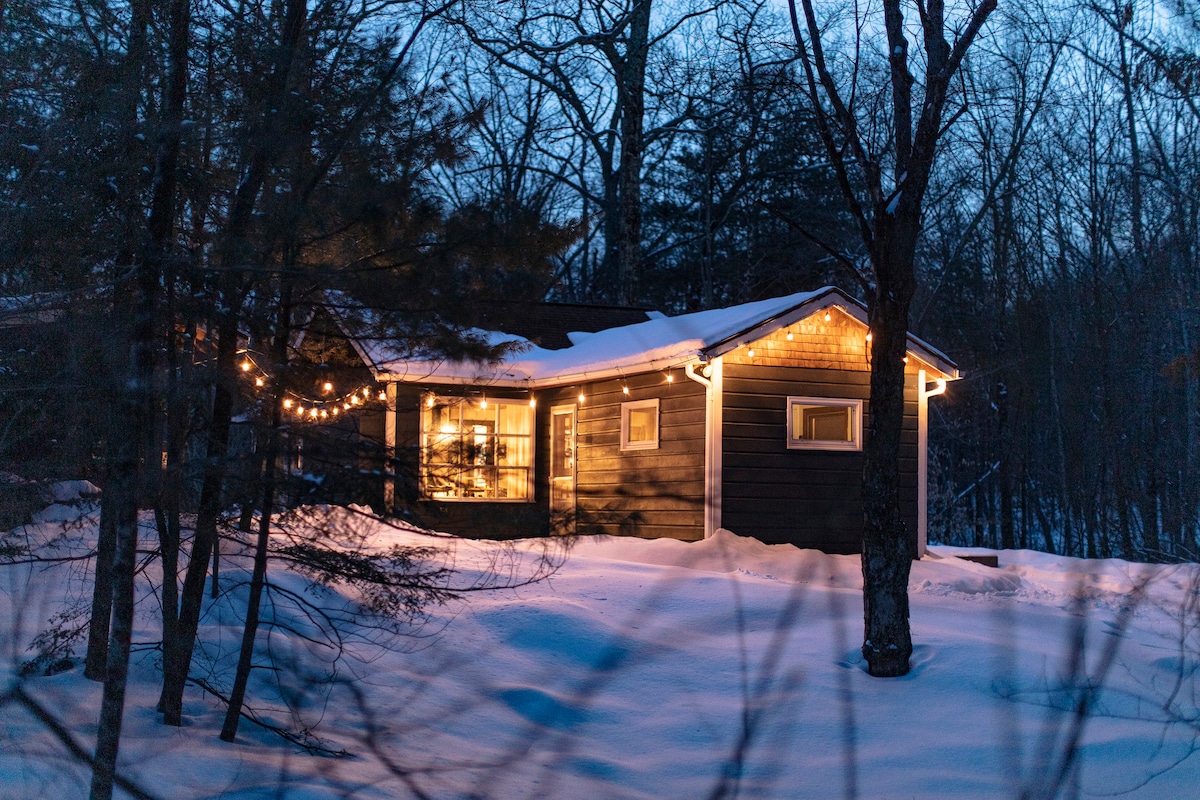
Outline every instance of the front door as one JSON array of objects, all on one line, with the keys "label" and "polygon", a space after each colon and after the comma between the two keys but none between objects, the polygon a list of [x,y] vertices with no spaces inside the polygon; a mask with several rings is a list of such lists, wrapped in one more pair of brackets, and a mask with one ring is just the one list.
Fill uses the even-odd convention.
[{"label": "front door", "polygon": [[575,479],[576,409],[574,405],[551,407],[550,460],[550,495],[549,504],[552,531],[569,534],[574,533],[576,504]]}]

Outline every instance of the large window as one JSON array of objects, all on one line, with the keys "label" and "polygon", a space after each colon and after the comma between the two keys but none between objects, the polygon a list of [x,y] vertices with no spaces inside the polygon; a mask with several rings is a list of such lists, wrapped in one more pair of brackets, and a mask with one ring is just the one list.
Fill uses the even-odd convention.
[{"label": "large window", "polygon": [[788,397],[787,404],[788,426],[788,449],[836,450],[857,451],[862,450],[862,401],[804,397]]},{"label": "large window", "polygon": [[654,399],[621,403],[621,438],[620,449],[624,451],[632,450],[657,449],[659,445],[659,399]]},{"label": "large window", "polygon": [[533,461],[533,438],[534,410],[526,401],[452,398],[429,396],[422,407],[421,488],[424,497],[442,500],[492,500],[527,501],[532,499],[531,472]]}]

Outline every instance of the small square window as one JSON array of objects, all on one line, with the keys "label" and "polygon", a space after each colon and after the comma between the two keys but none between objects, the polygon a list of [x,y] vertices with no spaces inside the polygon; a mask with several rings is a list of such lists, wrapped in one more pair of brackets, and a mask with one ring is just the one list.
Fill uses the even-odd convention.
[{"label": "small square window", "polygon": [[634,450],[657,449],[659,445],[659,399],[627,402],[621,404],[621,451]]},{"label": "small square window", "polygon": [[798,449],[860,451],[862,447],[862,401],[805,397],[788,397],[787,412],[788,449]]}]

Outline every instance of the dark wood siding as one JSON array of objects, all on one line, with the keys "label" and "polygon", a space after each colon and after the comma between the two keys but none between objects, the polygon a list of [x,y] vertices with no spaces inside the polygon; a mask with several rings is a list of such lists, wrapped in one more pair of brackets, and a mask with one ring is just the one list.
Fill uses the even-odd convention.
[{"label": "dark wood siding", "polygon": [[[694,540],[703,538],[704,516],[705,389],[686,378],[681,369],[673,370],[673,382],[667,383],[665,373],[655,372],[585,385],[585,402],[578,408],[577,477],[578,532],[601,533]],[[659,448],[624,452],[620,449],[621,407],[622,402],[659,398]],[[628,396],[621,391],[624,384],[630,389]]]},{"label": "dark wood siding", "polygon": [[[726,361],[724,366],[722,526],[741,535],[750,535],[769,543],[786,543],[838,553],[861,551],[862,507],[861,484],[863,459],[861,453],[787,449],[786,408],[788,395],[864,400],[864,438],[869,424],[869,373],[864,370],[840,370],[758,365]],[[906,379],[904,431],[902,442],[902,514],[915,543],[917,518],[917,403],[915,375]]]}]

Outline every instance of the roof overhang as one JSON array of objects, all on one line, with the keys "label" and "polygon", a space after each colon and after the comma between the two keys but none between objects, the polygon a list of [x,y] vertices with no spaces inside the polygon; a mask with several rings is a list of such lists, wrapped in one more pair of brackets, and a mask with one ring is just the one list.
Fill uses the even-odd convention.
[{"label": "roof overhang", "polygon": [[[715,358],[764,337],[780,329],[801,321],[830,308],[837,308],[869,329],[866,305],[837,288],[831,287],[818,295],[704,348],[701,352],[703,361]],[[957,365],[943,353],[912,334],[907,334],[907,353],[927,366],[932,377],[956,380],[961,377]]]}]

